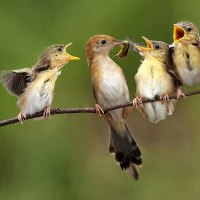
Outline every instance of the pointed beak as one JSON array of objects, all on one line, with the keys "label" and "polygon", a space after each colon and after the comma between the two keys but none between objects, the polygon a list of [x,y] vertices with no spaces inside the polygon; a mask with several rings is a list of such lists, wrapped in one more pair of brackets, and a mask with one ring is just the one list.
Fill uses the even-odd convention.
[{"label": "pointed beak", "polygon": [[180,41],[179,40],[184,38],[186,34],[186,31],[180,26],[176,24],[174,24],[173,38],[174,42]]},{"label": "pointed beak", "polygon": [[124,41],[120,40],[114,40],[112,44],[115,46],[119,46],[124,44]]},{"label": "pointed beak", "polygon": [[80,60],[80,58],[75,56],[73,56],[67,53],[65,53],[65,55],[68,60],[69,61],[76,60]]},{"label": "pointed beak", "polygon": [[151,42],[150,43],[150,39],[149,41],[146,37],[142,36],[142,37],[146,43],[147,47],[139,46],[140,45],[135,45],[135,47],[139,52],[143,52],[153,49],[153,46]]},{"label": "pointed beak", "polygon": [[[67,60],[69,61],[76,60],[80,60],[80,58],[75,56],[73,56],[65,52],[64,54],[65,54]],[[64,48],[65,48],[65,50],[70,46],[73,44],[71,43],[67,44],[66,44]]]}]

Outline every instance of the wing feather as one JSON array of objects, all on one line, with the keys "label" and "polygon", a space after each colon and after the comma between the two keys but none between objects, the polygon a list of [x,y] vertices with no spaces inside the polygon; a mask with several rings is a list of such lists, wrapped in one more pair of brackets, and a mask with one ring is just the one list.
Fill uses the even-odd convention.
[{"label": "wing feather", "polygon": [[0,80],[3,84],[4,86],[8,91],[10,93],[13,95],[20,96],[24,91],[27,86],[27,84],[31,82],[33,79],[33,74],[31,69],[29,68],[24,68],[24,69],[8,71],[5,71],[1,72],[0,76]]}]

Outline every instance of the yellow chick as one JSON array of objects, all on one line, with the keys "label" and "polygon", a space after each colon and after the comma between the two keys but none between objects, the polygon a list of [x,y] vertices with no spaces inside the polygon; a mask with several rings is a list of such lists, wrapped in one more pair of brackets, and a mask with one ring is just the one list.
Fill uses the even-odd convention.
[{"label": "yellow chick", "polygon": [[174,64],[175,64],[176,70],[183,84],[190,85],[200,82],[200,42],[199,33],[197,27],[192,23],[187,21],[183,21],[176,24],[174,24],[174,30],[173,37],[174,41],[172,45],[170,45],[171,50]]},{"label": "yellow chick", "polygon": [[62,67],[67,63],[72,60],[79,60],[79,58],[72,56],[66,52],[67,47],[71,46],[71,43],[66,45],[62,44],[53,45],[49,47],[44,51],[36,65],[31,68],[26,68],[17,70],[5,71],[1,73],[1,78],[0,78],[3,83],[5,87],[12,95],[15,95],[19,98],[17,103],[21,111],[18,116],[18,120],[22,123],[26,119],[26,115],[32,115],[43,110],[44,110],[44,117],[47,119],[50,114],[50,109],[52,102],[54,94],[55,83],[58,76],[61,72]]},{"label": "yellow chick", "polygon": [[[136,86],[136,97],[133,101],[134,105],[139,106],[140,109],[144,114],[151,122],[156,123],[160,121],[165,119],[168,115],[172,115],[174,110],[174,106],[175,100],[169,100],[169,95],[174,95],[178,91],[181,84],[177,77],[173,67],[171,56],[169,49],[169,45],[163,42],[159,41],[148,40],[147,38],[143,37],[148,47],[137,46],[136,44],[135,48],[138,52],[144,59],[137,72],[135,76]],[[147,103],[140,105],[142,99],[145,98],[149,99],[158,98],[159,96],[161,101]]]}]

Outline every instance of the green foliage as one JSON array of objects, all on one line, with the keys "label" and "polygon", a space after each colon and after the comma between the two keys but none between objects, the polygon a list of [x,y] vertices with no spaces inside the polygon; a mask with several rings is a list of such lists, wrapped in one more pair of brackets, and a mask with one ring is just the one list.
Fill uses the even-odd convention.
[{"label": "green foliage", "polygon": [[[110,156],[107,149],[108,137],[108,132],[106,123],[93,114],[81,114],[53,116],[48,121],[34,120],[28,121],[23,125],[17,124],[0,128],[0,199],[7,200],[39,200],[94,199],[98,200],[123,199],[151,200],[160,199],[164,200],[173,199],[179,200],[190,199],[195,199],[199,196],[200,172],[199,174],[200,160],[198,154],[200,150],[199,121],[199,97],[195,96],[177,103],[173,116],[157,125],[153,125],[146,120],[136,111],[128,118],[128,123],[142,150],[144,163],[140,171],[141,177],[139,182],[133,182],[128,173],[122,172],[114,161],[114,157]],[[108,34],[120,39],[130,38],[141,44],[143,35],[150,39],[160,40],[171,43],[173,23],[184,20],[189,20],[193,22],[200,28],[199,10],[200,2],[192,0],[188,1],[176,1],[142,0],[138,1],[132,0],[101,1],[83,0],[69,1],[65,0],[53,1],[26,0],[10,1],[1,0],[0,13],[0,24],[1,28],[0,35],[0,70],[14,69],[32,66],[36,62],[39,55],[46,46],[56,43],[65,43],[74,42],[69,51],[73,55],[79,56],[82,60],[68,63],[64,68],[56,84],[55,98],[52,107],[86,107],[94,105],[93,96],[90,83],[90,76],[85,57],[85,42],[92,36],[96,34]],[[127,78],[132,99],[134,97],[135,87],[133,78],[139,64],[140,56],[131,51],[126,60],[120,60],[117,56],[113,58],[123,69]],[[1,84],[0,89],[1,102],[0,107],[0,119],[10,118],[18,114],[15,97],[8,94]],[[187,91],[196,88],[188,86]],[[115,55],[117,51],[113,50],[111,56]]]}]

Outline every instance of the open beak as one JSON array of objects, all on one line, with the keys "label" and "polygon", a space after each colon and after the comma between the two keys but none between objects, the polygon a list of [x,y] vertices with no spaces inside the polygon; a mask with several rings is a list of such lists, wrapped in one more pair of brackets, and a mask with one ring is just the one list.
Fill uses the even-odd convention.
[{"label": "open beak", "polygon": [[78,57],[73,56],[67,53],[65,53],[65,55],[69,61],[76,60],[80,60],[80,58]]},{"label": "open beak", "polygon": [[152,44],[146,37],[142,36],[142,37],[146,43],[147,47],[139,46],[140,45],[135,45],[135,47],[139,52],[143,52],[153,49],[153,45]]},{"label": "open beak", "polygon": [[186,31],[180,26],[176,24],[174,24],[174,29],[173,36],[174,42],[180,41],[179,40],[184,38],[186,34]]},{"label": "open beak", "polygon": [[[65,54],[67,60],[69,61],[76,60],[80,60],[80,58],[78,57],[73,56],[65,52],[64,54]],[[73,44],[71,43],[67,44],[64,48],[65,48],[65,50],[71,45]]]}]

